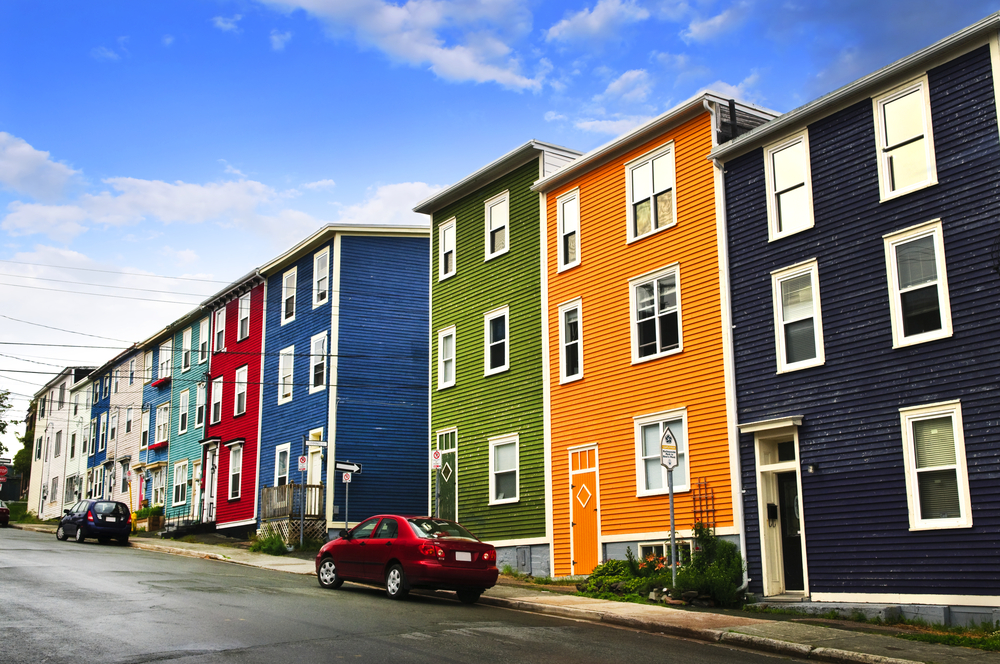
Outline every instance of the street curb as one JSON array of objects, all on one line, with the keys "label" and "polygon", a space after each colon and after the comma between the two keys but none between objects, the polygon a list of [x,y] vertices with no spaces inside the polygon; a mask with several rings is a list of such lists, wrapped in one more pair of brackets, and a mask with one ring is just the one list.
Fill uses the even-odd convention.
[{"label": "street curb", "polygon": [[264,569],[294,574],[302,576],[313,576],[315,572],[299,572],[292,570],[278,568],[262,564],[257,564],[225,556],[221,554],[193,550],[153,543],[140,540],[130,540],[130,546],[144,550],[170,554],[237,564],[258,569]]}]

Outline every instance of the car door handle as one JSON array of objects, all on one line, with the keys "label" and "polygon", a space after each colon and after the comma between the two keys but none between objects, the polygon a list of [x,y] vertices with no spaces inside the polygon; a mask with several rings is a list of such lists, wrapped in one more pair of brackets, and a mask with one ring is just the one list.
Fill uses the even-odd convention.
[{"label": "car door handle", "polygon": [[390,540],[386,542],[386,546],[391,546],[393,542]]},{"label": "car door handle", "polygon": [[363,541],[359,543],[360,546],[364,546],[366,545],[364,541]]}]

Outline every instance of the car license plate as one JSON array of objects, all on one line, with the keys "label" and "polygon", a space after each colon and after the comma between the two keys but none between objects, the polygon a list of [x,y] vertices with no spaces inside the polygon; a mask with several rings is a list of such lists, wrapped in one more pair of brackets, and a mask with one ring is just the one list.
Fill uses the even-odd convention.
[{"label": "car license plate", "polygon": [[110,522],[116,522],[116,517],[110,516],[109,517],[105,517],[105,521]]},{"label": "car license plate", "polygon": [[471,562],[472,559],[471,552],[457,551],[455,554],[455,560],[463,562]]}]

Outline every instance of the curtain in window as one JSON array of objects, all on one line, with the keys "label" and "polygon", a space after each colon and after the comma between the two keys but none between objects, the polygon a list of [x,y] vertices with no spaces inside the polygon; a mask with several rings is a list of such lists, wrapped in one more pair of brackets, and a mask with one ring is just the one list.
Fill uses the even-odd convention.
[{"label": "curtain in window", "polygon": [[912,422],[920,503],[921,519],[960,518],[961,514],[958,487],[956,452],[954,438],[953,422],[950,416]]}]

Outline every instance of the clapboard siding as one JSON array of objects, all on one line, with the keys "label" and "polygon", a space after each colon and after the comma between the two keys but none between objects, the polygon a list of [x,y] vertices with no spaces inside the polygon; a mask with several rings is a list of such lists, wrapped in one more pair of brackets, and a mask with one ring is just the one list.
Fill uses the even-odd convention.
[{"label": "clapboard siding", "polygon": [[[880,204],[872,101],[868,98],[808,125],[816,227],[768,244],[763,155],[759,148],[725,164],[739,422],[754,422],[795,414],[805,416],[799,431],[801,464],[819,464],[819,473],[801,475],[810,591],[1000,595],[1000,564],[993,549],[1000,533],[998,423],[996,373],[1000,359],[995,322],[999,286],[989,253],[998,232],[993,218],[1000,198],[1000,151],[989,49],[984,45],[928,72],[939,184]],[[961,399],[974,526],[970,528],[909,532],[899,408]],[[937,218],[942,220],[954,336],[893,350],[883,235]],[[770,272],[814,257],[818,262],[826,362],[821,366],[778,375],[776,365]],[[758,531],[753,435],[741,435],[742,482],[745,489],[747,546],[752,590],[761,591],[760,535]]]},{"label": "clapboard siding", "polygon": [[[545,481],[543,451],[539,215],[539,195],[529,190],[532,183],[539,178],[539,156],[432,215],[432,313],[431,440],[439,429],[458,427],[458,519],[481,538],[496,540],[545,536]],[[506,434],[519,434],[519,502],[489,506],[489,438]],[[484,314],[504,306],[509,307],[509,370],[484,377]],[[485,201],[506,190],[510,191],[509,252],[485,262]],[[453,325],[456,329],[456,385],[442,390],[437,389],[437,331]],[[456,275],[438,282],[438,224],[456,217]]]},{"label": "clapboard siding", "polygon": [[[199,363],[200,318],[185,325],[174,334],[174,354],[172,389],[172,401],[175,407],[171,409],[171,425],[167,479],[168,494],[166,501],[166,516],[172,517],[198,513],[193,503],[195,490],[194,483],[195,464],[200,462],[202,450],[200,442],[204,436],[205,424],[196,426],[197,388],[199,383],[206,383],[206,398],[208,391],[208,357],[204,363]],[[175,463],[188,460],[186,480],[193,483],[188,487],[185,501],[177,505],[173,504],[173,492]],[[188,391],[189,401],[188,406],[187,431],[180,434],[180,393]],[[191,359],[189,369],[183,371],[184,331],[191,330]],[[135,427],[133,433],[138,441],[139,427]],[[208,405],[206,401],[206,421]],[[262,300],[257,308],[262,307]]]}]

